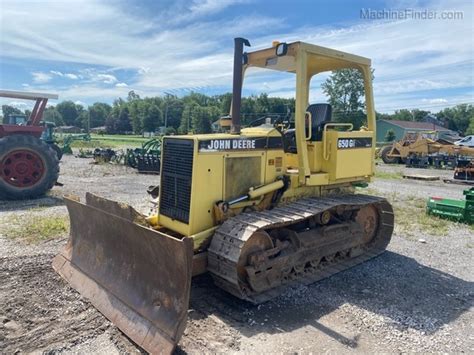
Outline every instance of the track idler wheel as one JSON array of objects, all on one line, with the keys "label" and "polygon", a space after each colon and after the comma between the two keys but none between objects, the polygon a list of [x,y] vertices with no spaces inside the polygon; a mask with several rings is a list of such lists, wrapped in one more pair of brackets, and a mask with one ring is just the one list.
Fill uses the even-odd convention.
[{"label": "track idler wheel", "polygon": [[254,260],[258,260],[259,265],[260,264],[264,263],[266,258],[264,252],[273,248],[274,246],[273,242],[271,238],[266,232],[262,231],[258,231],[250,236],[250,237],[245,243],[242,249],[237,266],[237,270],[240,282],[247,284],[248,280],[248,275],[246,270],[246,266],[248,266],[251,261],[250,258],[252,256]]}]

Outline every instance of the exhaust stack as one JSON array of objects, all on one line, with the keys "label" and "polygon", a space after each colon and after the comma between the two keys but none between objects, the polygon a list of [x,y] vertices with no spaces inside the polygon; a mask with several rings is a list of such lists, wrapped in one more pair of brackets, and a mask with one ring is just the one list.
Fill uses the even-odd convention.
[{"label": "exhaust stack", "polygon": [[243,75],[243,64],[244,56],[243,52],[244,46],[250,46],[249,40],[242,38],[234,38],[234,52],[233,75],[233,91],[232,98],[231,115],[232,121],[231,130],[231,134],[240,134],[241,125],[240,124],[241,100],[242,91]]}]

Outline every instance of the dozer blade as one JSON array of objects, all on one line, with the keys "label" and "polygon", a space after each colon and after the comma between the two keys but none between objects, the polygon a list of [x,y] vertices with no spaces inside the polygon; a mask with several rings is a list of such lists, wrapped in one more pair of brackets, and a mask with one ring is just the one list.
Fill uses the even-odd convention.
[{"label": "dozer blade", "polygon": [[130,206],[107,200],[91,194],[86,194],[86,204],[80,203],[77,199],[65,198],[70,217],[70,238],[66,246],[53,260],[53,268],[112,322],[137,344],[150,353],[171,353],[179,340],[185,328],[190,292],[192,273],[193,241],[189,238],[177,239],[139,224],[143,217]]}]

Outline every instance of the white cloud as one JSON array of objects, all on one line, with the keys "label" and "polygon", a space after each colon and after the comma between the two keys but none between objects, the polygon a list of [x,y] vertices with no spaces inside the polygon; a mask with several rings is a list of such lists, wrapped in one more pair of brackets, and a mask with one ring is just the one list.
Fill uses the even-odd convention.
[{"label": "white cloud", "polygon": [[9,104],[8,105],[22,110],[27,109],[29,109],[32,105],[29,104],[25,101],[11,101],[7,103]]},{"label": "white cloud", "polygon": [[32,72],[31,74],[33,77],[33,82],[36,83],[40,84],[49,82],[52,78],[52,75],[42,72]]},{"label": "white cloud", "polygon": [[422,102],[425,102],[431,104],[439,104],[446,103],[449,101],[443,98],[435,98],[433,99],[422,99]]},{"label": "white cloud", "polygon": [[50,73],[61,77],[65,75],[61,72],[59,71],[58,71],[51,70]]},{"label": "white cloud", "polygon": [[106,74],[98,74],[92,79],[95,81],[100,81],[107,84],[112,84],[117,82],[118,81],[116,77],[114,75]]},{"label": "white cloud", "polygon": [[61,71],[51,70],[50,69],[50,73],[57,76],[62,77],[69,78],[67,79],[77,80],[78,78],[79,77],[75,74],[71,73],[62,73]]},{"label": "white cloud", "polygon": [[189,7],[190,14],[187,15],[195,18],[201,16],[212,14],[216,13],[232,5],[245,2],[247,1],[243,0],[195,0]]},{"label": "white cloud", "polygon": [[[473,87],[472,59],[474,55],[472,43],[472,10],[469,3],[460,1],[445,3],[432,1],[425,6],[438,11],[449,8],[464,12],[464,20],[450,20],[360,21],[343,27],[306,26],[289,29],[284,18],[272,18],[254,13],[240,17],[206,20],[208,16],[242,1],[238,0],[204,0],[168,9],[163,5],[160,21],[139,17],[112,2],[85,0],[80,2],[50,1],[47,6],[39,2],[32,2],[26,7],[15,1],[2,3],[0,18],[2,25],[1,47],[2,55],[20,59],[33,59],[86,64],[95,69],[77,72],[78,85],[64,87],[59,94],[78,95],[82,100],[113,97],[127,90],[117,78],[116,69],[132,69],[136,76],[126,81],[138,92],[149,95],[172,90],[183,92],[190,88],[230,90],[232,70],[232,39],[236,33],[249,38],[254,48],[266,47],[275,39],[286,41],[300,40],[347,51],[372,58],[375,75],[374,87],[377,109],[409,104],[441,104],[441,102],[427,102],[422,99],[433,100],[441,96],[449,102],[455,97],[463,97],[472,102],[474,96],[463,94],[448,97],[442,90]],[[255,77],[245,81],[245,87],[256,92],[262,91],[262,81],[267,83],[266,91],[273,95],[294,90],[294,81]],[[48,83],[53,75],[61,75],[51,72],[47,73],[39,72],[33,77],[36,85]],[[182,15],[189,19],[176,26],[173,18]],[[311,97],[320,97],[319,84],[315,83]],[[116,84],[109,89],[99,84]],[[432,95],[420,94],[432,90]]]},{"label": "white cloud", "polygon": [[114,86],[119,87],[127,87],[129,86],[125,83],[121,82],[122,83],[118,83]]}]

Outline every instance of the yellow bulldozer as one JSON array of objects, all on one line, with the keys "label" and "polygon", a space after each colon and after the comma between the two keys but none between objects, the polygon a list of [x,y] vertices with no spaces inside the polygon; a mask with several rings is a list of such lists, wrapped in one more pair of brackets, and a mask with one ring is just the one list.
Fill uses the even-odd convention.
[{"label": "yellow bulldozer", "polygon": [[[251,46],[245,38],[235,38],[234,51],[233,88],[231,111],[231,129],[229,133],[171,136],[163,137],[157,212],[147,216],[142,215],[126,204],[111,201],[88,193],[84,204],[75,197],[66,198],[71,222],[70,238],[65,248],[53,260],[54,269],[120,329],[146,351],[153,353],[171,353],[185,329],[192,277],[209,271],[217,286],[234,296],[253,303],[261,303],[279,295],[285,288],[296,283],[310,284],[379,255],[386,249],[393,231],[394,217],[391,205],[383,198],[355,193],[355,186],[367,185],[374,175],[375,119],[370,59],[302,42],[275,43],[269,48],[244,53],[244,46]],[[296,83],[295,128],[287,128],[266,122],[256,127],[241,128],[240,115],[243,77],[251,67],[293,73]],[[364,80],[367,117],[367,127],[354,131],[352,124],[332,121],[332,107],[327,104],[309,104],[310,80],[315,74],[351,67],[360,71]]]}]

